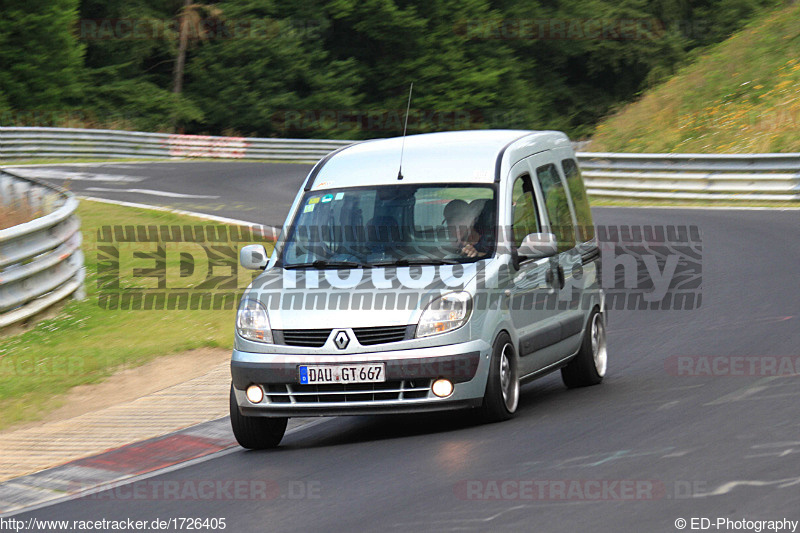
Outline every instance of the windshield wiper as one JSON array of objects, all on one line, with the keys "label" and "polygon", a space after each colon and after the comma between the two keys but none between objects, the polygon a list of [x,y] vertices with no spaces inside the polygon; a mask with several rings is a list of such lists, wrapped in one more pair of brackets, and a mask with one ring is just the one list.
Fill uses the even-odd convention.
[{"label": "windshield wiper", "polygon": [[404,258],[391,261],[372,263],[367,266],[376,267],[397,266],[402,267],[418,265],[445,265],[443,264],[451,265],[460,264],[460,262],[452,259],[428,258],[417,258],[409,259]]},{"label": "windshield wiper", "polygon": [[316,260],[309,263],[304,263],[284,265],[284,269],[305,268],[314,268],[318,269],[333,268],[364,268],[363,264],[357,262],[347,261],[338,261]]}]

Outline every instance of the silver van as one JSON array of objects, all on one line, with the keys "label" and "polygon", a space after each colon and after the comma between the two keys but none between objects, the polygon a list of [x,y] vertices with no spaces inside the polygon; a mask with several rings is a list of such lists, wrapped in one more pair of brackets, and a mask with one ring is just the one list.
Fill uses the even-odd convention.
[{"label": "silver van", "polygon": [[607,361],[604,297],[599,285],[599,252],[587,198],[574,151],[565,133],[552,131],[486,130],[427,134],[358,143],[336,151],[316,164],[298,193],[269,260],[263,245],[247,245],[239,251],[243,267],[264,270],[246,290],[237,311],[230,399],[231,424],[236,438],[244,448],[261,449],[279,445],[290,417],[325,416],[470,409],[486,421],[512,418],[518,406],[520,384],[559,369],[567,388],[597,384],[604,378]]}]

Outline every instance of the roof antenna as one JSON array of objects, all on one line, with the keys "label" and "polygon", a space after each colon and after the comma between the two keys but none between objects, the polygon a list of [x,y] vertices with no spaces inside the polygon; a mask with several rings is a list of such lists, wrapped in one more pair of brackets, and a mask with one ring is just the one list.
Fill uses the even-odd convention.
[{"label": "roof antenna", "polygon": [[404,148],[404,144],[406,135],[408,118],[409,113],[410,109],[410,105],[413,88],[413,81],[410,85],[408,102],[407,107],[404,126],[401,148],[400,162],[397,180],[403,180],[402,169],[402,164]]}]

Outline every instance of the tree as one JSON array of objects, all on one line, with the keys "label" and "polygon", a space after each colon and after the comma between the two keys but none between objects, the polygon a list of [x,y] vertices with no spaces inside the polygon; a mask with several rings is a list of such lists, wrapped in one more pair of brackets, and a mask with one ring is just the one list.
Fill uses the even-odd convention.
[{"label": "tree", "polygon": [[173,93],[180,94],[182,89],[186,54],[190,40],[205,40],[209,37],[203,29],[204,16],[211,19],[221,19],[222,14],[222,10],[214,6],[199,4],[194,4],[189,0],[185,0],[185,4],[181,11],[179,19],[179,43],[177,56],[175,64],[173,82]]},{"label": "tree", "polygon": [[[285,18],[280,18],[272,2],[261,0],[245,0],[224,5],[226,21],[235,21],[235,25],[222,25],[211,39],[193,53],[186,72],[187,81],[184,93],[204,110],[205,122],[187,124],[195,131],[267,136],[288,134],[287,120],[295,125],[295,114],[323,110],[352,109],[359,102],[355,92],[360,82],[353,60],[333,60],[323,47],[324,43],[319,37],[326,31],[323,20],[317,19],[308,24],[292,18],[290,13],[279,13]],[[311,136],[320,132],[316,118],[301,124],[298,135]],[[322,136],[345,137],[351,135],[348,131],[325,130]]]},{"label": "tree", "polygon": [[80,76],[82,64],[83,47],[73,33],[79,0],[4,0],[3,15],[0,19],[0,94],[4,94],[8,105],[17,110],[56,110],[75,103],[81,92]]},{"label": "tree", "polygon": [[[85,125],[211,133],[301,137],[366,138],[401,134],[409,83],[415,82],[409,132],[488,127],[564,130],[576,138],[590,133],[595,123],[615,107],[630,100],[648,86],[668,76],[698,48],[719,41],[759,12],[783,0],[408,0],[215,0],[120,0],[5,0],[0,25],[0,111],[87,110]],[[634,37],[613,35],[619,28],[590,35],[591,25],[637,23]],[[531,34],[520,25],[538,22],[555,24]]]},{"label": "tree", "polygon": [[[172,94],[170,87],[173,77],[178,35],[174,22],[174,16],[179,10],[184,0],[82,0],[80,34],[87,42],[83,104],[95,115],[94,126],[151,131],[171,131],[175,122],[201,122],[203,115],[200,109],[185,97]],[[115,21],[125,21],[115,26]]]},{"label": "tree", "polygon": [[[332,30],[326,34],[326,47],[336,59],[352,58],[362,81],[358,88],[367,111],[387,109],[394,115],[404,113],[409,82],[415,82],[409,131],[415,133],[438,130],[530,125],[537,99],[535,87],[521,84],[519,75],[524,63],[515,58],[510,47],[502,41],[475,38],[464,29],[473,21],[485,21],[502,17],[483,0],[414,0],[402,3],[391,0],[335,0],[327,3],[327,16],[333,21]],[[401,121],[388,121],[376,131],[362,131],[362,137],[402,134]]]}]

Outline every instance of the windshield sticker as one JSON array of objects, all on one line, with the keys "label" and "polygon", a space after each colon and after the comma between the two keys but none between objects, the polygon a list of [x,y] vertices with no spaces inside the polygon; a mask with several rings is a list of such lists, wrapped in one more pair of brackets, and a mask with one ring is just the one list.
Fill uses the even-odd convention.
[{"label": "windshield sticker", "polygon": [[310,198],[308,202],[309,205],[319,203],[320,199],[319,197],[312,197],[314,198]]},{"label": "windshield sticker", "polygon": [[343,199],[344,195],[344,193],[342,192],[340,192],[336,194],[334,200],[338,200],[336,201]]},{"label": "windshield sticker", "polygon": [[328,186],[330,186],[334,183],[329,181],[325,181],[320,183],[315,187],[315,188],[319,189]]},{"label": "windshield sticker", "polygon": [[304,208],[304,213],[308,213],[313,212],[315,205],[311,204],[310,205],[306,205]]},{"label": "windshield sticker", "polygon": [[324,196],[323,196],[321,200],[322,203],[327,203],[332,201],[333,200],[333,196],[332,194],[328,194]]}]

